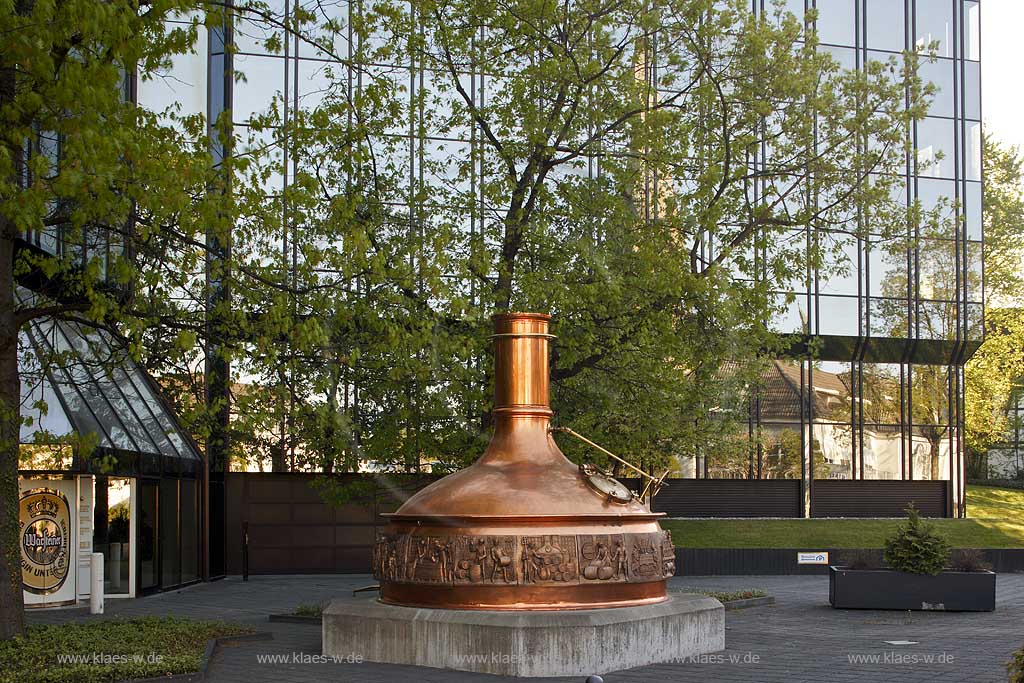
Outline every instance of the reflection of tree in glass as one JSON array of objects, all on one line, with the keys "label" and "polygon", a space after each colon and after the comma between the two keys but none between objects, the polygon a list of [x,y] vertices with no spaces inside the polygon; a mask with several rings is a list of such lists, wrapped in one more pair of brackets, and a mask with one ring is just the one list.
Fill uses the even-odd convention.
[{"label": "reflection of tree in glass", "polygon": [[863,363],[861,369],[861,384],[860,401],[864,424],[902,424],[900,405],[900,377],[898,364]]},{"label": "reflection of tree in glass", "polygon": [[[909,290],[917,291],[917,337],[925,339],[955,339],[958,335],[958,300],[963,298],[958,287],[958,264],[956,242],[947,238],[956,234],[954,203],[946,198],[940,198],[933,208],[924,211],[918,202],[910,212],[920,238],[909,245],[915,249],[917,278],[908,288],[907,269],[902,266],[894,270],[895,275],[883,283],[882,292],[888,299],[873,309],[872,314],[878,317],[877,329],[895,332],[907,329],[908,306],[905,299]],[[938,479],[942,443],[949,433],[948,371],[943,365],[918,365],[914,367],[910,387],[914,433],[923,437],[928,443],[929,478]],[[904,263],[905,253],[900,243],[889,247],[885,260],[894,265]],[[968,289],[980,288],[980,273],[971,272],[966,275]],[[898,423],[899,392],[897,380],[894,394],[896,398],[894,414],[897,420],[881,419],[877,423]],[[869,391],[874,391],[865,373],[865,415],[868,410]],[[890,411],[883,400],[876,405],[875,410]]]},{"label": "reflection of tree in glass", "polygon": [[949,370],[946,366],[934,365],[915,365],[913,369],[911,386],[912,398],[912,417],[914,424],[914,432],[924,437],[928,444],[929,478],[933,480],[940,478],[939,466],[943,441],[950,434],[949,417],[948,381]]}]

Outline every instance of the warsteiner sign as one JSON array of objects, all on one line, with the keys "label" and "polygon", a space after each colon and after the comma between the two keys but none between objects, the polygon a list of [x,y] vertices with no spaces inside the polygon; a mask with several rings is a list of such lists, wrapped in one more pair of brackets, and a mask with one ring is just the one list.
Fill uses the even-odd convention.
[{"label": "warsteiner sign", "polygon": [[25,590],[38,595],[47,595],[57,592],[67,579],[71,564],[71,513],[68,501],[64,494],[53,489],[37,488],[22,492],[19,505],[22,581]]}]

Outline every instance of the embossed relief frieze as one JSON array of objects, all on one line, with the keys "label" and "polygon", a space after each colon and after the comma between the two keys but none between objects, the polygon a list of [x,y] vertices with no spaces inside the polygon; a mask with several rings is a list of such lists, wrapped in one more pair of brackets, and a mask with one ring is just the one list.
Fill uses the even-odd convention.
[{"label": "embossed relief frieze", "polygon": [[675,570],[674,551],[668,531],[640,534],[568,535],[439,535],[379,534],[376,540],[373,556],[374,576],[379,580],[408,583],[452,585],[554,585],[627,582],[634,583],[656,581],[673,576]]}]

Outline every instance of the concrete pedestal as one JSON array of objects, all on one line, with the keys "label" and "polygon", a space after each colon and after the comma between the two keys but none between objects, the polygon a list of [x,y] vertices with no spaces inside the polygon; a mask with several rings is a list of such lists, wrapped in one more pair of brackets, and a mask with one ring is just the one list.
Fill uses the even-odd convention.
[{"label": "concrete pedestal", "polygon": [[724,609],[718,601],[710,597],[677,593],[661,604],[610,609],[551,611],[482,611],[409,608],[383,604],[369,596],[334,599],[323,613],[323,654],[338,657],[361,657],[363,661],[415,665],[523,677],[583,676],[684,659],[725,649]]}]

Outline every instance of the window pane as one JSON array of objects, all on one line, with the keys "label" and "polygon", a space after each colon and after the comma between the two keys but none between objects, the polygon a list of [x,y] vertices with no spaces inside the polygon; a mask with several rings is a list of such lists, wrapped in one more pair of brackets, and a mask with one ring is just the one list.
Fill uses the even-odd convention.
[{"label": "window pane", "polygon": [[807,317],[807,295],[796,295],[794,301],[786,303],[787,294],[781,293],[776,295],[776,301],[781,310],[772,320],[770,327],[773,331],[781,333],[806,333]]},{"label": "window pane", "polygon": [[908,337],[909,324],[908,303],[906,299],[883,298],[872,298],[870,301],[869,332],[872,337],[885,337],[904,338]]},{"label": "window pane", "polygon": [[911,391],[912,395],[913,418],[916,425],[950,425],[949,404],[949,367],[944,365],[914,365],[912,369]]},{"label": "window pane", "polygon": [[968,242],[966,246],[967,266],[967,301],[978,302],[983,301],[982,291],[983,261],[983,246],[981,242]]},{"label": "window pane", "polygon": [[851,362],[815,361],[811,370],[811,382],[814,399],[813,406],[814,420],[836,423],[849,423],[851,419],[851,395],[850,391],[851,373]]},{"label": "window pane", "polygon": [[966,194],[964,211],[966,216],[968,239],[975,240],[982,240],[983,235],[982,208],[982,195],[981,184],[976,182],[968,182],[966,185]]},{"label": "window pane", "polygon": [[970,1],[964,3],[964,14],[967,26],[966,29],[966,57],[970,60],[980,60],[980,17],[979,2]]},{"label": "window pane", "polygon": [[818,334],[829,335],[857,336],[859,332],[859,300],[855,297],[820,296],[818,302],[818,310],[820,318],[818,322]]},{"label": "window pane", "polygon": [[[788,13],[793,15],[799,21],[804,21],[805,5],[804,0],[783,0],[781,12],[784,17]],[[767,15],[774,16],[774,4],[765,3],[765,11]]]},{"label": "window pane", "polygon": [[984,308],[982,303],[972,303],[967,305],[966,309],[967,315],[967,338],[971,340],[979,340],[983,339],[984,333]]},{"label": "window pane", "polygon": [[968,62],[965,65],[965,80],[964,87],[965,109],[965,118],[973,120],[981,120],[980,64]]},{"label": "window pane", "polygon": [[286,60],[280,57],[251,56],[247,55],[234,55],[235,70],[244,74],[244,80],[236,80],[233,87],[232,118],[235,123],[247,123],[251,117],[271,111],[272,97],[277,94],[278,98],[274,104],[277,109],[277,117],[284,118],[284,108],[283,93],[286,65]]},{"label": "window pane", "polygon": [[791,424],[762,424],[760,437],[762,477],[774,479],[799,479],[801,475],[801,464],[802,442],[799,426]]},{"label": "window pane", "polygon": [[162,70],[148,80],[138,79],[137,94],[138,103],[151,111],[162,112],[171,106],[180,104],[182,115],[206,114],[207,100],[207,60],[206,31],[200,31],[194,49],[187,54],[176,54],[171,56],[171,63],[168,69]]},{"label": "window pane", "polygon": [[819,273],[819,292],[826,294],[857,295],[859,291],[858,283],[859,279],[859,256],[858,241],[856,237],[845,233],[829,233],[822,236],[826,242],[822,244],[825,259],[829,264],[829,268],[824,268]]},{"label": "window pane", "polygon": [[819,40],[823,43],[851,46],[856,46],[856,13],[854,0],[817,0],[817,8],[818,12],[817,25]]},{"label": "window pane", "polygon": [[856,49],[854,48],[827,46],[822,46],[820,51],[828,52],[839,65],[842,69],[851,71],[857,69],[856,54]]},{"label": "window pane", "polygon": [[860,431],[860,435],[863,440],[863,460],[864,470],[863,475],[865,479],[880,480],[901,479],[901,428],[897,425],[865,425]]},{"label": "window pane", "polygon": [[966,178],[969,180],[980,181],[982,176],[982,132],[980,123],[972,123],[967,126],[966,172]]},{"label": "window pane", "polygon": [[182,583],[194,581],[198,578],[199,561],[198,526],[199,522],[198,513],[197,486],[196,481],[182,479],[181,484],[181,498],[180,519],[182,572],[181,579]]},{"label": "window pane", "polygon": [[179,584],[181,580],[181,557],[180,552],[178,480],[169,478],[160,480],[159,487],[159,522],[158,533],[160,542],[162,571],[160,581],[162,587],[167,587]]},{"label": "window pane", "polygon": [[814,479],[851,479],[853,470],[852,461],[852,426],[848,424],[822,423],[812,423],[811,428],[811,446],[814,457]]},{"label": "window pane", "polygon": [[765,269],[767,278],[776,278],[776,287],[787,291],[808,292],[809,266],[807,256],[807,232],[801,229],[796,229],[773,235],[765,251]]},{"label": "window pane", "polygon": [[956,282],[957,265],[956,256],[956,243],[952,240],[921,239],[919,244],[917,257],[918,261],[920,297],[924,299],[952,301],[957,299]]},{"label": "window pane", "polygon": [[905,47],[905,15],[903,3],[892,0],[866,0],[867,42],[867,48],[901,52]]},{"label": "window pane", "polygon": [[891,244],[883,241],[875,241],[870,244],[868,253],[869,285],[869,290],[872,295],[891,297],[907,297],[907,273],[906,252],[902,249],[892,250]]},{"label": "window pane", "polygon": [[866,423],[877,424],[899,424],[901,420],[901,369],[898,363],[866,363],[861,363],[860,392],[860,402],[862,406],[863,419]]},{"label": "window pane", "polygon": [[915,47],[919,50],[929,50],[933,43],[938,43],[936,55],[943,57],[953,57],[952,23],[953,19],[953,5],[952,0],[916,0],[916,17]]},{"label": "window pane", "polygon": [[956,237],[955,192],[955,181],[925,178],[919,178],[917,182],[917,197],[920,203],[921,217],[921,235],[928,237],[941,237],[951,239]]},{"label": "window pane", "polygon": [[919,74],[924,82],[933,84],[935,88],[928,113],[935,116],[950,117],[955,116],[954,83],[954,64],[952,60],[938,59],[933,62],[922,62],[919,66]]},{"label": "window pane", "polygon": [[949,178],[955,178],[954,131],[954,120],[927,117],[917,123],[917,161],[918,173],[925,176]]},{"label": "window pane", "polygon": [[948,180],[922,178],[917,181],[917,195],[923,211],[932,211],[941,204],[951,207],[955,193],[955,182]]},{"label": "window pane", "polygon": [[951,301],[921,301],[918,305],[918,339],[942,340],[954,339],[956,337],[958,316],[956,303]]},{"label": "window pane", "polygon": [[152,588],[158,586],[158,567],[160,546],[157,539],[158,515],[158,484],[154,481],[145,481],[137,479],[135,481],[139,488],[137,496],[138,528],[136,538],[137,546],[137,555],[140,567],[138,586],[141,590]]},{"label": "window pane", "polygon": [[949,478],[949,458],[951,442],[951,428],[947,425],[915,425],[911,432],[911,449],[913,473],[913,480],[944,480]]}]

